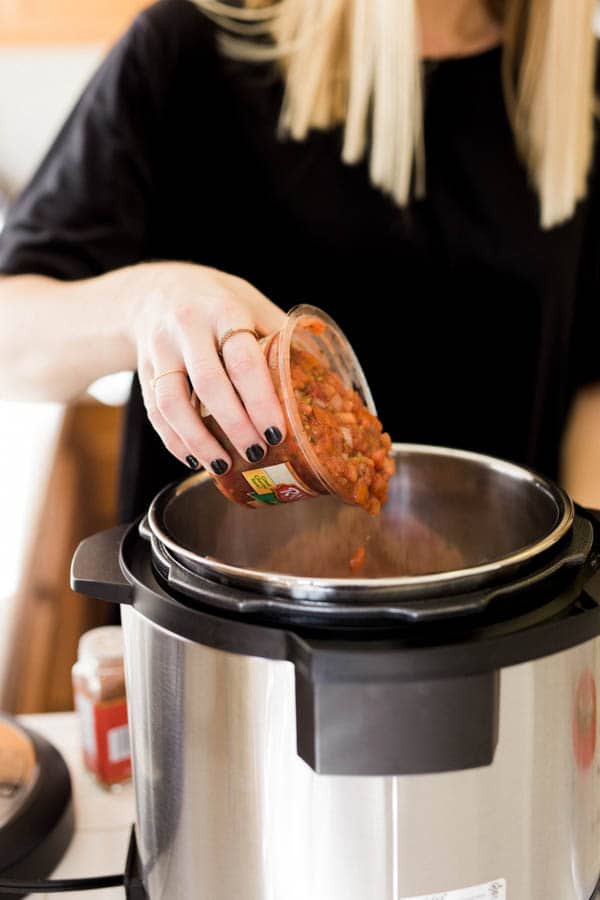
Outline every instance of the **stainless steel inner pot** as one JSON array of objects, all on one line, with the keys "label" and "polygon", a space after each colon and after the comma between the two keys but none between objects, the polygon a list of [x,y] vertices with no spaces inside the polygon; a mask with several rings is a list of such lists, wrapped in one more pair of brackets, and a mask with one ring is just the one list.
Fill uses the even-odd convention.
[{"label": "stainless steel inner pot", "polygon": [[[379,517],[371,517],[359,508],[343,505],[337,499],[326,497],[250,511],[229,501],[217,491],[211,479],[204,471],[160,492],[149,509],[147,527],[161,550],[191,572],[261,592],[302,599],[334,599],[438,591],[452,593],[475,588],[516,571],[558,543],[570,529],[575,514],[571,500],[559,487],[526,469],[484,455],[422,445],[396,444],[393,449],[397,470],[390,482],[389,499]],[[358,577],[353,577],[348,561],[361,544],[366,548],[366,561]]]}]

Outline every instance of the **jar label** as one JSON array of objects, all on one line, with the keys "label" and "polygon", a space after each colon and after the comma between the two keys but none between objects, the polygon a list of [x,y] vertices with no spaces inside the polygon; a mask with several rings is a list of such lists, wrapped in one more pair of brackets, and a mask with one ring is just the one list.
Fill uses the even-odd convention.
[{"label": "jar label", "polygon": [[578,681],[574,700],[572,725],[573,745],[576,762],[579,769],[585,770],[590,768],[594,760],[596,750],[597,732],[597,710],[596,687],[593,671],[587,669],[580,676]]},{"label": "jar label", "polygon": [[88,770],[95,774],[99,781],[108,785],[127,779],[131,773],[131,765],[128,726],[127,702],[125,697],[107,701],[94,702],[80,690],[75,691],[75,702],[81,725],[84,762]]},{"label": "jar label", "polygon": [[128,741],[125,747],[125,735],[127,728],[127,706],[125,698],[115,700],[99,702],[94,706],[97,742],[97,774],[102,781],[109,784],[122,780],[131,774],[131,764]]},{"label": "jar label", "polygon": [[289,462],[255,469],[246,470],[241,473],[252,489],[247,495],[249,505],[254,506],[294,502],[307,497],[314,497],[318,494],[310,489],[299,477]]},{"label": "jar label", "polygon": [[506,891],[506,883],[505,879],[495,879],[494,881],[457,890],[444,891],[440,891],[418,896],[406,897],[399,898],[401,900],[506,900],[507,896]]},{"label": "jar label", "polygon": [[129,732],[127,724],[111,728],[107,731],[108,760],[109,764],[121,763],[125,760],[129,760],[130,752]]}]

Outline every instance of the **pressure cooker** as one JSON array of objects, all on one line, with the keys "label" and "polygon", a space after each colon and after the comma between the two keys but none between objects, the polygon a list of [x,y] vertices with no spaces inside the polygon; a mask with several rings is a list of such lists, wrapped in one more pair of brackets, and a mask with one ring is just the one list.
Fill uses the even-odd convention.
[{"label": "pressure cooker", "polygon": [[[141,521],[95,535],[81,543],[73,560],[72,587],[94,597],[121,604],[136,803],[137,835],[145,888],[151,900],[440,900],[587,900],[600,896],[600,768],[597,697],[600,668],[600,515],[576,506],[556,484],[525,468],[471,452],[407,444],[394,446],[396,467],[385,508],[377,518],[327,497],[249,511],[226,500],[203,471],[161,491]],[[365,567],[353,576],[348,564],[359,545],[365,548]]]}]

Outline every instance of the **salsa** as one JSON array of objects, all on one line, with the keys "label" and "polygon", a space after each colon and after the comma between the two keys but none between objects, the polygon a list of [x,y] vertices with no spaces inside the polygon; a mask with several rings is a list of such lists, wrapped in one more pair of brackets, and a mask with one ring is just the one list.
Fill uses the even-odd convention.
[{"label": "salsa", "polygon": [[365,563],[366,551],[364,544],[358,546],[349,561],[349,568],[353,574],[357,574],[361,570]]},{"label": "salsa", "polygon": [[390,454],[391,437],[383,431],[380,420],[368,410],[357,390],[345,386],[339,375],[313,354],[292,345],[290,359],[292,384],[303,428],[310,444],[336,492],[343,499],[363,508],[372,515],[378,514],[387,496],[387,483],[395,468],[393,459]]}]

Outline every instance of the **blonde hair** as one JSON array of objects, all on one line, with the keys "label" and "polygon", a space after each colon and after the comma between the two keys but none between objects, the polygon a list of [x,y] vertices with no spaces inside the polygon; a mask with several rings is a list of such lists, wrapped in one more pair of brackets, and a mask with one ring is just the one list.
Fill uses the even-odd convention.
[{"label": "blonde hair", "polygon": [[[358,163],[368,150],[370,180],[403,207],[425,192],[425,156],[423,138],[423,96],[416,0],[245,0],[241,7],[219,0],[194,0],[221,28],[221,47],[228,56],[247,61],[280,60],[285,80],[285,94],[280,116],[280,131],[302,141],[310,131],[344,124],[343,159],[346,163]],[[487,0],[504,24],[503,77],[505,99],[517,146],[539,198],[541,227],[549,228],[569,218],[586,191],[593,141],[595,41],[593,26],[595,0]]]}]

